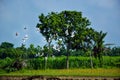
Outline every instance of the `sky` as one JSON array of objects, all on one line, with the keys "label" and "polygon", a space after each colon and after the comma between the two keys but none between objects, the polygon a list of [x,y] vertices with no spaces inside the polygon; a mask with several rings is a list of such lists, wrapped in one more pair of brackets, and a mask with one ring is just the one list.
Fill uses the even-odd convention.
[{"label": "sky", "polygon": [[[90,21],[91,23],[90,27],[94,28],[95,30],[100,31],[107,32],[107,36],[105,38],[105,43],[112,43],[116,45],[114,46],[120,46],[120,0],[0,0],[0,43],[5,42],[10,42],[14,44],[15,46],[16,47],[21,46],[22,43],[26,44],[26,46],[30,46],[28,45],[33,44],[36,46],[38,45],[42,46],[46,44],[46,42],[43,36],[37,31],[36,26],[36,25],[39,21],[38,16],[42,13],[47,15],[49,13],[53,11],[56,12],[60,12],[66,10],[77,11],[81,11],[83,15],[83,17],[87,17]],[[23,39],[26,35],[28,38],[24,43],[24,40]],[[16,33],[18,34],[16,37]],[[27,27],[26,28],[26,29],[23,28]]]}]

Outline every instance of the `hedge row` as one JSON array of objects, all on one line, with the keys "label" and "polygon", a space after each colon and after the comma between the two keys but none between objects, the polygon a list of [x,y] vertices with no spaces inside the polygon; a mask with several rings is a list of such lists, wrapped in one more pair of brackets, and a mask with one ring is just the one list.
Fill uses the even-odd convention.
[{"label": "hedge row", "polygon": [[[65,69],[66,67],[66,57],[61,57],[51,58],[51,57],[47,59],[47,60],[46,62],[44,58],[36,58],[29,60],[28,61],[28,69],[46,69],[44,68],[51,69]],[[103,59],[101,63],[100,62],[98,59],[92,58],[93,63],[93,67],[96,68],[111,68],[115,67],[119,68],[120,66],[120,57],[111,57],[105,56],[107,57],[103,57]],[[91,59],[88,57],[69,57],[69,64],[70,68],[91,68],[91,64],[90,63]],[[46,68],[45,65],[45,61],[46,63]]]},{"label": "hedge row", "polygon": [[[0,69],[3,70],[7,71],[8,72],[15,71],[23,68],[30,69],[65,69],[66,67],[66,57],[64,56],[60,57],[57,57],[53,58],[49,57],[46,61],[45,58],[41,57],[42,58],[34,58],[25,60],[21,59],[16,60],[16,59],[7,58],[3,59],[0,59]],[[120,68],[120,59],[119,55],[118,57],[110,57],[107,56],[103,57],[101,64],[100,61],[98,59],[92,58],[93,63],[93,67],[96,68]],[[76,57],[73,56],[69,57],[69,64],[70,68],[91,68],[91,63],[90,65],[91,61],[90,63],[91,59],[88,57],[80,57],[82,56]],[[25,66],[26,65],[28,66]]]}]

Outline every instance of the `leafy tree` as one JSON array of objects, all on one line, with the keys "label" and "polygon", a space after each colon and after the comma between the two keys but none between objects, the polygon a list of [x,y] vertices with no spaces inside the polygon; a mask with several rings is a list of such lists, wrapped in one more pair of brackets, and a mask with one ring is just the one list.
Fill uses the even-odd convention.
[{"label": "leafy tree", "polygon": [[37,55],[37,50],[34,46],[34,44],[30,44],[29,48],[27,49],[27,53],[26,53],[29,59],[30,58],[34,58],[35,56],[36,53]]},{"label": "leafy tree", "polygon": [[15,53],[14,44],[13,44],[9,42],[2,42],[0,46],[0,58],[2,58],[2,59],[7,57],[14,58],[15,58],[16,53],[15,55]]},{"label": "leafy tree", "polygon": [[18,47],[14,49],[16,50],[14,51],[16,55],[16,58],[26,58],[25,53],[26,52],[19,47]]},{"label": "leafy tree", "polygon": [[36,48],[38,54],[40,52],[41,54],[42,50],[42,47],[40,47],[39,44]]},{"label": "leafy tree", "polygon": [[66,47],[67,51],[67,61],[66,59],[67,63],[67,68],[69,68],[69,58],[70,50],[74,48],[72,47],[76,48],[74,49],[78,48],[73,46],[78,46],[76,45],[79,44],[80,44],[79,46],[83,44],[82,43],[85,37],[84,36],[86,27],[90,25],[90,24],[89,20],[85,17],[82,17],[82,13],[81,12],[73,11],[62,11],[60,14],[61,20],[61,24],[59,24],[58,31],[58,35],[62,40]]},{"label": "leafy tree", "polygon": [[[82,34],[85,34],[84,31],[86,28],[86,27],[90,25],[90,24],[89,20],[85,17],[82,17],[82,13],[81,12],[73,11],[63,11],[59,13],[50,12],[52,13],[50,13],[46,16],[45,17],[42,13],[40,17],[39,15],[40,23],[37,24],[37,28],[39,28],[41,33],[42,33],[42,34],[46,39],[46,40],[49,44],[49,46],[53,38],[54,39],[62,39],[63,44],[64,43],[67,50],[67,54],[66,65],[68,69],[69,67],[69,58],[70,50],[73,49],[72,43],[74,45],[74,44],[81,43],[81,45],[84,39],[84,35]],[[75,49],[77,48],[75,47],[74,47]],[[78,45],[75,45],[76,46]]]},{"label": "leafy tree", "polygon": [[95,30],[91,28],[87,28],[86,30],[86,34],[85,38],[84,42],[85,40],[84,45],[83,47],[86,49],[84,49],[90,56],[90,60],[91,68],[93,68],[93,50],[95,43],[94,39],[94,35],[96,35],[96,31]]},{"label": "leafy tree", "polygon": [[0,46],[0,48],[13,48],[14,46],[14,44],[7,42],[2,42]]},{"label": "leafy tree", "polygon": [[104,56],[120,56],[120,47],[119,46],[115,46],[115,47],[110,48],[112,47],[106,47],[105,49]]},{"label": "leafy tree", "polygon": [[27,58],[27,50],[24,44],[20,45],[22,46],[16,48],[16,53],[20,55],[18,56],[21,58]]},{"label": "leafy tree", "polygon": [[104,48],[104,39],[107,34],[108,33],[104,33],[101,31],[99,32],[95,32],[94,39],[93,37],[94,43],[93,54],[95,58],[98,58],[100,62],[101,67],[102,65],[102,57],[105,46]]},{"label": "leafy tree", "polygon": [[94,36],[94,45],[95,45],[93,50],[94,52],[94,56],[99,58],[99,60],[102,56],[102,55],[104,48],[104,39],[107,33],[103,33],[101,30],[100,32],[96,32],[96,34]]},{"label": "leafy tree", "polygon": [[[40,29],[40,33],[44,36],[48,44],[48,49],[50,50],[50,48],[52,40],[56,38],[56,30],[55,32],[56,25],[55,27],[57,19],[57,15],[53,12],[51,13],[46,16],[43,14],[42,13],[39,17],[40,24],[39,22],[36,27]],[[51,51],[48,52],[50,53]]]},{"label": "leafy tree", "polygon": [[120,47],[113,47],[111,51],[112,56],[120,56]]}]

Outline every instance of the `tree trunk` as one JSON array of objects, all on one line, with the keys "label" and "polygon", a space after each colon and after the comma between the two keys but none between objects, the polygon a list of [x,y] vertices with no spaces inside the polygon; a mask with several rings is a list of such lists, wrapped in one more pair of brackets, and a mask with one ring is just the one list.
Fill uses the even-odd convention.
[{"label": "tree trunk", "polygon": [[66,64],[66,68],[69,69],[69,56],[71,47],[70,38],[67,45],[67,53]]},{"label": "tree trunk", "polygon": [[50,47],[52,40],[51,40],[49,41],[48,42],[48,48],[49,52],[48,50],[48,56],[52,55],[51,54],[50,51]]},{"label": "tree trunk", "polygon": [[90,51],[90,63],[92,70],[93,68],[93,64],[92,55]]},{"label": "tree trunk", "polygon": [[67,49],[67,53],[66,64],[66,68],[69,69],[69,49]]},{"label": "tree trunk", "polygon": [[44,57],[44,69],[48,68],[47,67],[47,57]]},{"label": "tree trunk", "polygon": [[44,56],[44,69],[46,69],[46,61]]}]

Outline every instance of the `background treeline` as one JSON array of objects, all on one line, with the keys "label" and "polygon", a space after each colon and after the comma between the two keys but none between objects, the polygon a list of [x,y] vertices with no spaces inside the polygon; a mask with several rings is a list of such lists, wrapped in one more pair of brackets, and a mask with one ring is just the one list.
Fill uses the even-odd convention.
[{"label": "background treeline", "polygon": [[[19,70],[24,68],[29,69],[65,69],[66,67],[66,49],[63,47],[60,48],[60,50],[54,49],[52,45],[50,49],[50,50],[52,53],[50,54],[46,57],[47,56],[42,54],[45,53],[47,54],[47,50],[45,46],[41,47],[40,46],[34,47],[34,46],[32,43],[27,49],[24,44],[20,47],[16,47],[15,49],[14,44],[13,44],[9,42],[2,42],[0,46],[0,70],[4,70],[8,72],[13,71]],[[93,64],[93,68],[119,68],[120,66],[120,47],[114,47],[110,48],[111,47],[107,48],[106,49],[103,54],[102,63],[99,62],[99,59],[94,58],[94,57],[92,58]],[[89,56],[90,56],[89,53],[88,53],[83,50],[79,50],[75,51],[71,51],[70,53],[69,64],[70,68],[91,68],[91,63],[90,65],[91,60]],[[46,59],[47,57],[47,61]]]},{"label": "background treeline", "polygon": [[[65,48],[63,47],[62,46],[59,50],[55,49],[52,45],[50,49],[52,49],[49,51],[53,52],[51,54],[47,53],[48,49],[44,46],[44,47],[39,46],[35,47],[34,44],[32,44],[27,48],[26,49],[25,45],[23,45],[19,47],[17,47],[15,48],[13,43],[7,42],[2,42],[0,46],[0,59],[3,59],[7,57],[12,58],[24,58],[22,59],[27,58],[34,58],[42,56],[44,56],[43,53],[49,54],[47,55],[50,56],[66,56],[66,52],[67,53]],[[108,49],[106,46],[106,49],[102,55],[105,56],[120,56],[120,47],[111,47],[113,48],[108,47]],[[85,51],[81,49],[81,50],[72,51],[70,52],[70,56],[82,56],[89,57],[89,54]]]}]

